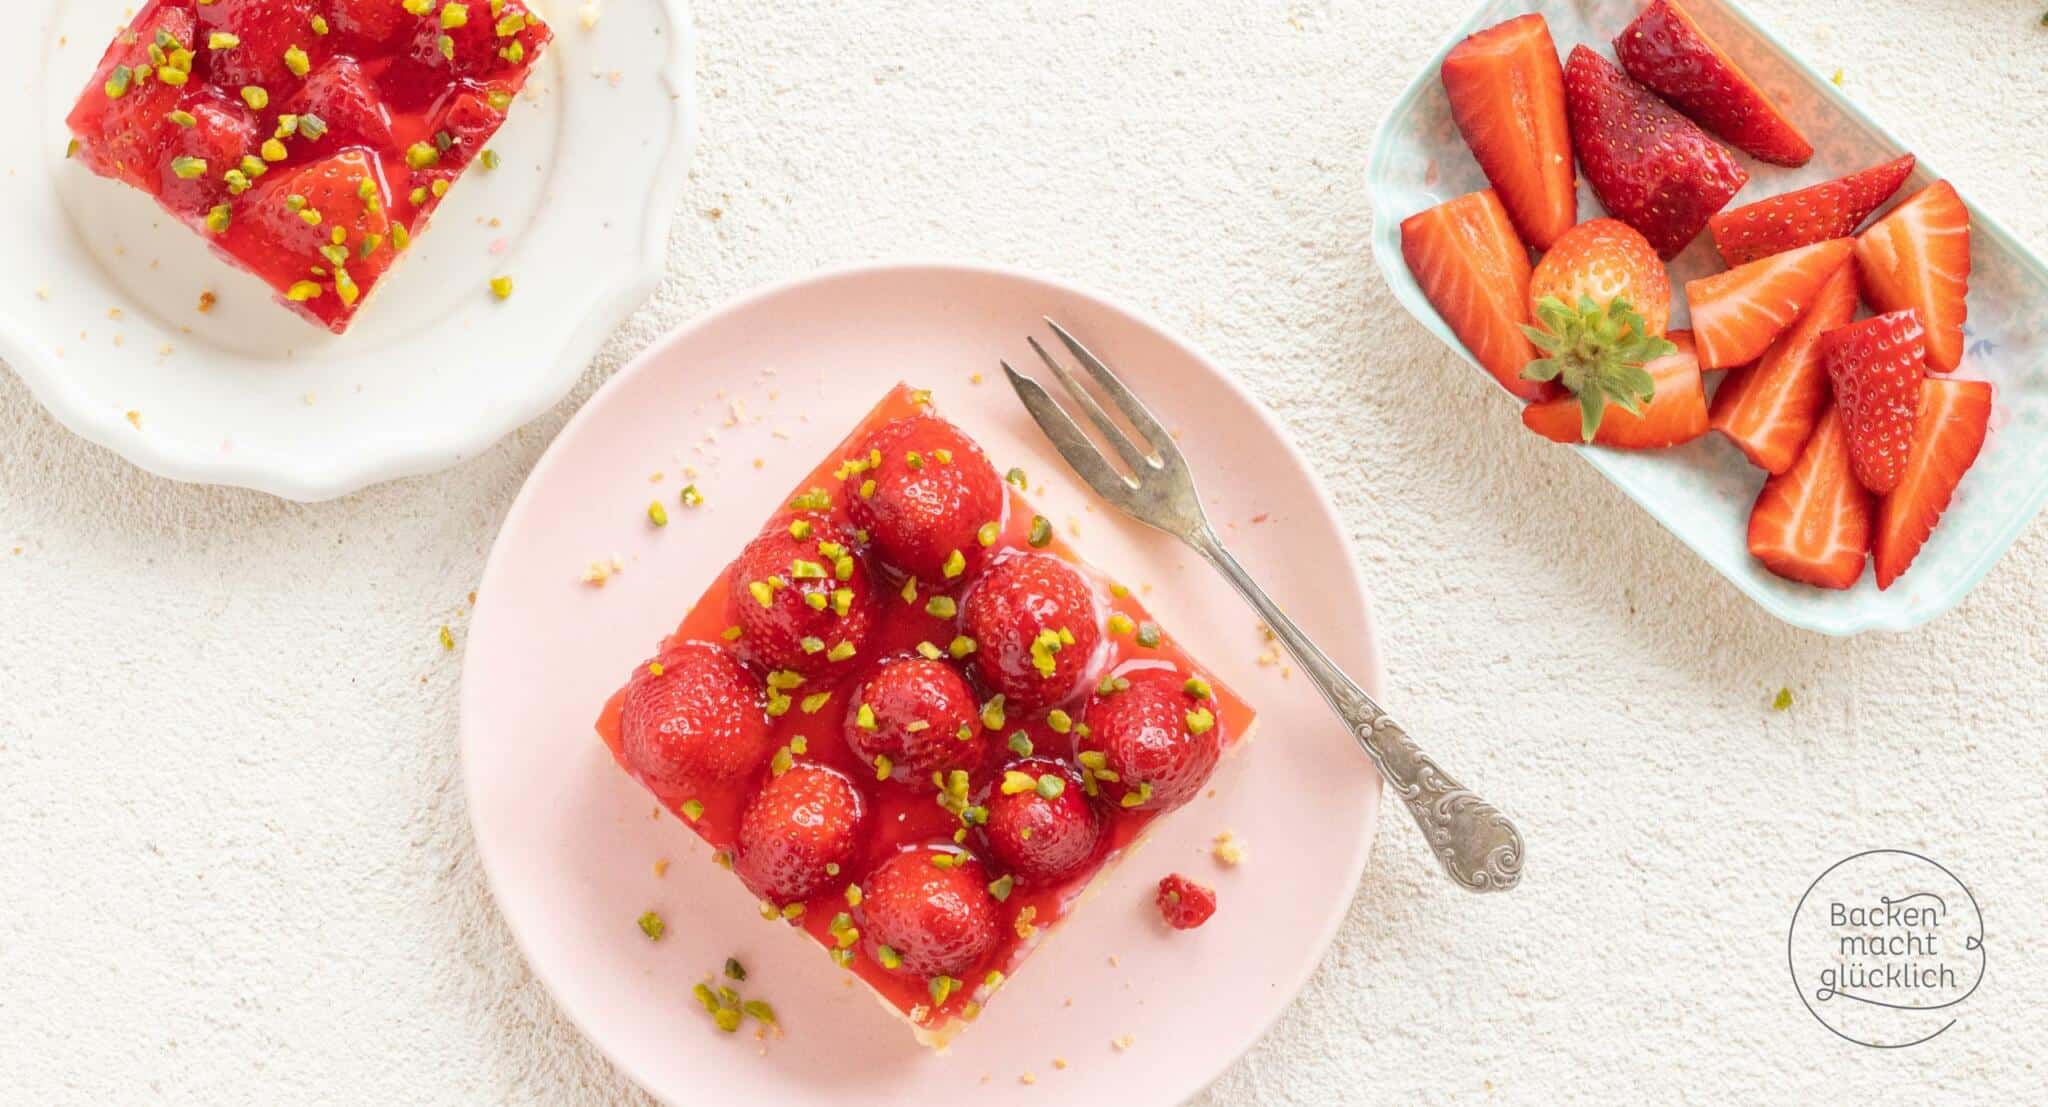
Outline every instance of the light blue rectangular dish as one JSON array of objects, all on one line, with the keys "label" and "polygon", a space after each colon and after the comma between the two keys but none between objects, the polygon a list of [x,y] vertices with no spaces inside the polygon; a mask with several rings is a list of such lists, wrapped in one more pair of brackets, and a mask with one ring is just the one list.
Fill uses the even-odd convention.
[{"label": "light blue rectangular dish", "polygon": [[[1910,571],[1881,593],[1868,569],[1856,588],[1837,593],[1782,580],[1763,569],[1746,551],[1746,520],[1765,475],[1718,433],[1669,451],[1639,452],[1580,447],[1581,456],[1766,610],[1794,626],[1835,635],[1912,628],[1951,608],[1977,584],[2048,501],[2048,269],[1995,220],[1971,203],[1973,253],[1967,355],[1955,376],[1992,380],[1996,389],[1991,431],[1981,455]],[[1398,225],[1409,215],[1488,184],[1452,123],[1437,71],[1444,55],[1457,41],[1482,28],[1533,10],[1545,16],[1561,55],[1581,42],[1612,58],[1611,40],[1643,8],[1645,0],[1486,0],[1428,63],[1396,103],[1375,139],[1368,172],[1374,211],[1373,246],[1380,268],[1396,296],[1414,317],[1479,369],[1414,282],[1402,259]],[[1893,159],[1908,150],[1731,0],[1685,0],[1685,8],[1787,113],[1816,147],[1812,162],[1792,171],[1743,159],[1753,178],[1732,206],[1818,182]],[[1673,265],[1673,286],[1720,268],[1704,233]],[[1898,198],[1947,175],[1922,159]],[[1589,191],[1581,187],[1581,220],[1601,212]],[[1525,433],[1504,406],[1501,434]],[[1968,180],[1949,177],[1968,203]],[[1674,306],[1673,327],[1683,326],[1683,303]]]}]

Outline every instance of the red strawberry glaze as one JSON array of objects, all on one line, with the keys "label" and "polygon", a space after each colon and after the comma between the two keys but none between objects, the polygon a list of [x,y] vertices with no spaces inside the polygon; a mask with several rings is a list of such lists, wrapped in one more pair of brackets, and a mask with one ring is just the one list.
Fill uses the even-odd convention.
[{"label": "red strawberry glaze", "polygon": [[[68,117],[77,160],[94,172],[150,193],[164,209],[206,239],[219,256],[271,284],[281,305],[336,333],[344,332],[380,278],[420,232],[455,178],[483,151],[553,33],[523,0],[505,0],[493,16],[491,0],[467,0],[461,27],[444,26],[444,0],[429,14],[411,14],[394,0],[149,0],[111,44]],[[298,219],[303,211],[318,216],[317,235],[284,240],[274,232],[279,213]],[[331,185],[325,206],[305,191],[261,187],[293,177]],[[413,57],[415,40],[435,45],[448,33],[455,59]],[[246,181],[230,186],[227,172],[247,166]]]},{"label": "red strawberry glaze", "polygon": [[[1037,514],[1021,492],[1007,485],[1003,530],[984,552],[990,561],[1037,549],[1079,569],[1095,591],[1099,617],[1119,624],[1101,631],[1102,645],[1090,665],[1091,677],[1056,707],[1067,714],[1055,720],[1045,708],[1025,714],[1007,709],[974,739],[1003,752],[941,790],[928,779],[877,781],[875,769],[848,746],[843,731],[856,687],[888,660],[917,656],[923,643],[964,676],[984,707],[992,694],[949,649],[962,634],[957,603],[979,577],[973,568],[938,592],[921,580],[914,599],[906,599],[905,579],[884,568],[869,547],[856,549],[882,602],[860,653],[787,690],[788,705],[769,721],[771,744],[785,751],[802,735],[797,763],[811,762],[838,769],[862,791],[865,838],[845,872],[855,886],[884,861],[910,848],[965,849],[992,884],[1010,875],[978,834],[965,833],[960,810],[999,785],[1009,749],[1029,744],[1030,756],[1062,763],[1072,772],[1076,725],[1100,675],[1164,667],[1211,680],[1210,704],[1227,747],[1249,731],[1255,712],[1155,626],[1136,597],[1084,563],[1047,523],[1039,528],[1042,545],[1029,545]],[[866,938],[841,942],[854,911],[847,891],[835,888],[796,905],[766,905],[806,933],[915,1024],[934,1031],[974,1016],[990,994],[989,973],[1013,974],[1048,928],[1058,925],[1096,876],[1145,831],[1160,811],[1118,807],[1097,797],[1102,839],[1091,858],[1062,879],[1049,882],[1015,878],[996,901],[996,940],[937,1002],[931,982],[907,971],[883,968]],[[845,458],[879,428],[901,418],[934,419],[927,397],[899,384],[800,482],[763,528],[786,527],[799,513],[853,527],[847,510],[862,477],[835,478]],[[738,846],[740,814],[774,770],[766,764],[740,778],[690,790],[657,789],[656,796],[728,862]],[[738,623],[730,565],[710,584],[663,648],[689,640],[732,647],[725,633]],[[618,757],[623,689],[605,705],[595,728]],[[1159,634],[1156,646],[1138,645],[1140,631]],[[830,494],[829,507],[815,498],[807,498],[815,488]]]}]

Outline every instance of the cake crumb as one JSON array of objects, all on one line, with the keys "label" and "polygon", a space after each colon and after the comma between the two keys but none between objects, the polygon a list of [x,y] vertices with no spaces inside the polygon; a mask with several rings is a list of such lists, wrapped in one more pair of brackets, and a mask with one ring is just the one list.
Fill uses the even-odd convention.
[{"label": "cake crumb", "polygon": [[1111,954],[1107,956],[1107,963],[1109,967],[1114,968],[1119,967],[1119,960],[1116,955]]},{"label": "cake crumb", "polygon": [[611,577],[623,572],[623,563],[619,555],[613,554],[608,559],[591,561],[581,577],[583,583],[596,587],[603,587]]},{"label": "cake crumb", "polygon": [[1245,850],[1232,831],[1226,829],[1215,836],[1212,854],[1217,861],[1227,867],[1236,867],[1245,860]]},{"label": "cake crumb", "polygon": [[218,297],[212,290],[202,291],[199,297],[197,307],[198,312],[202,314],[210,313],[218,302]]},{"label": "cake crumb", "polygon": [[658,858],[653,863],[653,867],[654,875],[658,878],[664,877],[669,867],[670,863],[668,859],[664,858]]},{"label": "cake crumb", "polygon": [[35,295],[38,300],[44,301],[48,301],[50,297],[49,290],[47,285],[39,285],[35,291]]},{"label": "cake crumb", "polygon": [[1034,1085],[1036,1082],[1036,1077],[1034,1073],[1027,1071],[1020,1075],[1019,1082],[1025,1085]]},{"label": "cake crumb", "polygon": [[1057,1070],[1065,1070],[1068,1066],[1067,1062],[1064,1058],[1056,1057],[1052,1061],[1053,1067]]},{"label": "cake crumb", "polygon": [[1134,1045],[1134,1035],[1127,1033],[1118,1038],[1112,1040],[1111,1044],[1116,1050],[1120,1052],[1129,1050]]},{"label": "cake crumb", "polygon": [[140,428],[141,416],[139,411],[131,409],[125,413],[125,418],[130,424],[138,429]]},{"label": "cake crumb", "polygon": [[976,385],[983,383],[984,376],[981,372],[972,373],[969,379],[971,384]]}]

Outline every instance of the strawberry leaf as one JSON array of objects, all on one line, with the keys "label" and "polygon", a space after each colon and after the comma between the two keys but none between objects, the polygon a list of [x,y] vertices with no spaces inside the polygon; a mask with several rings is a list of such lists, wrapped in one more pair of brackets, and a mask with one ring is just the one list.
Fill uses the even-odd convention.
[{"label": "strawberry leaf", "polygon": [[1524,367],[1522,378],[1534,381],[1557,381],[1580,401],[1583,441],[1592,442],[1609,403],[1637,416],[1656,393],[1654,380],[1644,367],[1648,362],[1675,352],[1676,347],[1664,338],[1646,334],[1644,320],[1623,297],[1602,305],[1583,295],[1575,307],[1556,297],[1545,297],[1535,306],[1538,325],[1521,328],[1532,343],[1547,356]]}]

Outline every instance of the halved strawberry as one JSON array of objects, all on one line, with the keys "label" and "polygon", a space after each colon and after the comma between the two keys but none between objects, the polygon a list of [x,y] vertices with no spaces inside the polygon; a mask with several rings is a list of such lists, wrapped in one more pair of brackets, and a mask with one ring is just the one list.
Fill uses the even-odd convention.
[{"label": "halved strawberry", "polygon": [[1726,435],[1757,465],[1771,473],[1783,473],[1795,463],[1829,401],[1829,383],[1820,350],[1820,336],[1853,320],[1859,299],[1855,266],[1843,264],[1825,281],[1811,306],[1779,337],[1756,363],[1732,368],[1714,396],[1710,414],[1710,426]]},{"label": "halved strawberry", "polygon": [[1915,167],[1915,157],[1909,153],[1893,161],[1837,179],[1796,190],[1717,214],[1709,222],[1709,230],[1726,264],[1732,267],[1816,242],[1853,235],[1864,220],[1896,192]]},{"label": "halved strawberry", "polygon": [[1573,143],[1586,178],[1609,213],[1639,229],[1666,260],[1678,254],[1749,179],[1734,157],[1693,123],[1592,50],[1580,45],[1572,51],[1566,69],[1567,102]]},{"label": "halved strawberry", "polygon": [[1529,13],[1476,33],[1451,48],[1439,71],[1456,124],[1524,242],[1543,251],[1577,222],[1577,196],[1565,104],[1562,66],[1543,16]]},{"label": "halved strawberry", "polygon": [[362,299],[397,257],[388,210],[389,191],[380,162],[358,147],[285,173],[274,173],[242,198],[235,211],[236,226],[249,228],[250,239],[243,248],[246,263],[264,273],[288,273],[302,268],[304,275],[282,298],[285,305],[341,333]]},{"label": "halved strawberry", "polygon": [[1555,388],[1521,378],[1522,369],[1539,356],[1521,329],[1529,320],[1528,299],[1532,269],[1526,251],[1496,194],[1491,189],[1463,196],[1407,218],[1401,225],[1403,257],[1421,289],[1469,352],[1506,389],[1522,399],[1541,399],[1555,393]]},{"label": "halved strawberry", "polygon": [[1824,413],[1796,463],[1784,473],[1768,478],[1755,502],[1749,519],[1747,541],[1751,554],[1778,576],[1823,588],[1848,589],[1860,578],[1868,555],[1875,499],[1851,473],[1848,441],[1837,412],[1831,409]]},{"label": "halved strawberry", "polygon": [[1827,332],[1821,339],[1822,354],[1850,448],[1852,468],[1859,481],[1872,492],[1882,496],[1894,489],[1908,462],[1921,396],[1919,382],[1925,375],[1924,332],[1913,312],[1903,311],[1879,316]]},{"label": "halved strawberry", "polygon": [[197,7],[199,22],[199,46],[212,82],[232,90],[245,86],[262,87],[280,102],[309,70],[328,56],[327,38],[316,30],[316,0],[215,0]]},{"label": "halved strawberry", "polygon": [[1649,361],[1642,369],[1654,384],[1639,413],[1628,410],[1608,410],[1589,435],[1581,400],[1569,397],[1534,403],[1522,409],[1526,427],[1553,441],[1572,443],[1587,441],[1600,445],[1634,449],[1655,449],[1676,445],[1702,436],[1708,429],[1706,396],[1690,333],[1680,329],[1665,336],[1675,351]]},{"label": "halved strawberry", "polygon": [[1815,244],[1755,261],[1711,276],[1687,282],[1685,290],[1702,368],[1712,370],[1739,365],[1759,357],[1786,329],[1793,325],[1816,299],[1822,286],[1847,260],[1855,242],[1845,238]]},{"label": "halved strawberry", "polygon": [[320,152],[363,143],[382,150],[393,145],[392,117],[381,93],[353,58],[337,58],[309,74],[301,90],[288,101],[285,111],[302,116],[310,114],[325,124],[325,128],[307,149]]},{"label": "halved strawberry", "polygon": [[1899,483],[1879,504],[1874,549],[1874,563],[1879,589],[1885,589],[1907,570],[1950,502],[1955,489],[1978,456],[1987,433],[1994,390],[1989,382],[1926,378],[1922,380],[1921,412],[1909,460]]},{"label": "halved strawberry", "polygon": [[[156,194],[160,156],[172,145],[177,128],[168,115],[178,107],[184,89],[153,77],[154,58],[172,51],[190,51],[195,41],[195,23],[189,8],[160,4],[158,10],[137,21],[131,31],[115,36],[66,123],[79,140],[77,157],[94,172]],[[137,76],[147,68],[153,75],[147,78]]]},{"label": "halved strawberry", "polygon": [[1814,149],[1798,130],[1674,0],[1655,0],[1613,41],[1616,53],[1627,73],[1716,135],[1761,160],[1787,166],[1803,166],[1811,157]]},{"label": "halved strawberry", "polygon": [[1933,371],[1948,372],[1958,368],[1964,353],[1963,325],[1967,316],[1967,295],[1971,264],[1969,211],[1951,185],[1941,180],[1912,196],[1864,232],[1856,241],[1856,255],[1866,299],[1879,311],[1915,310],[1926,330],[1928,361]]}]

